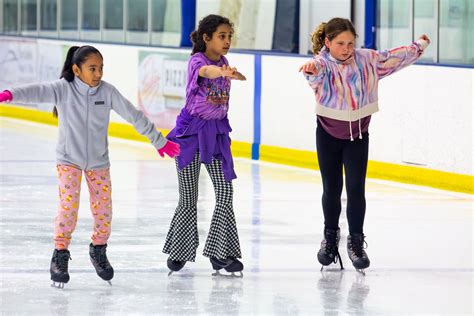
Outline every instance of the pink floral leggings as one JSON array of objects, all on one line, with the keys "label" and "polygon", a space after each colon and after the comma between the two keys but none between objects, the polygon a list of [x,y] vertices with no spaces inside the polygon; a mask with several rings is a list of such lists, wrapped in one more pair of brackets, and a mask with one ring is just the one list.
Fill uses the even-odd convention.
[{"label": "pink floral leggings", "polygon": [[[55,232],[54,234],[55,248],[59,250],[68,248],[69,244],[77,222],[80,197],[82,174],[82,170],[76,167],[68,165],[57,165],[57,169],[59,178],[59,200],[58,211],[55,223]],[[109,168],[98,170],[86,170],[84,171],[90,195],[90,207],[94,220],[93,233],[91,238],[94,245],[101,245],[106,244],[111,232],[112,209],[111,192],[111,184]]]}]

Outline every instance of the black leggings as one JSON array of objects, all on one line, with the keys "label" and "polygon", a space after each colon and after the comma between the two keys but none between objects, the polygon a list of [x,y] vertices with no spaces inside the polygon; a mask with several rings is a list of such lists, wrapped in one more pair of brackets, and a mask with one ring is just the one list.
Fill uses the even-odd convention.
[{"label": "black leggings", "polygon": [[354,141],[338,139],[328,134],[319,124],[316,131],[316,143],[318,159],[323,183],[323,189],[322,204],[325,221],[325,227],[331,229],[337,229],[341,210],[341,196],[343,185],[343,168],[344,166],[347,197],[347,216],[350,233],[363,233],[363,227],[366,207],[365,192],[365,181],[367,168],[368,156],[369,137],[368,132],[362,134],[363,139],[356,138]]}]

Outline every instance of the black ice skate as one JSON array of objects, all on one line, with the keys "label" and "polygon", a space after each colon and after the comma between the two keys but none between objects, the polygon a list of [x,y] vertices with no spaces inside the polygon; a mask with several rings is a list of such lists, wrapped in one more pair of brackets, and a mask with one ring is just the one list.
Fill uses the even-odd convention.
[{"label": "black ice skate", "polygon": [[364,269],[368,268],[370,265],[370,261],[367,254],[365,250],[364,251],[365,235],[356,233],[354,234],[350,234],[347,239],[347,247],[348,255],[353,265],[357,271],[365,275]]},{"label": "black ice skate", "polygon": [[169,277],[173,272],[177,272],[179,271],[185,266],[186,262],[186,261],[173,260],[169,258],[168,257],[167,264],[167,265],[170,270],[170,271],[168,274]]},{"label": "black ice skate", "polygon": [[338,246],[340,238],[340,228],[335,229],[331,229],[325,228],[324,231],[324,238],[321,243],[321,247],[317,255],[318,261],[322,264],[321,271],[322,271],[324,266],[328,266],[332,263],[337,263],[339,259],[341,270],[344,269],[342,262],[341,257],[338,250]]},{"label": "black ice skate", "polygon": [[53,287],[60,288],[64,288],[64,284],[68,282],[70,278],[68,271],[68,261],[71,259],[69,250],[59,250],[55,249],[51,261],[50,268],[51,280],[54,282],[50,285]]},{"label": "black ice skate", "polygon": [[[243,277],[243,275],[242,271],[244,267],[243,263],[238,260],[237,258],[233,257],[229,257],[226,259],[219,259],[211,256],[210,261],[211,263],[213,268],[216,272],[211,275],[216,276],[226,276],[228,275],[223,275],[218,271],[222,269],[223,269],[227,272],[231,273],[231,274],[227,276],[234,277]],[[240,272],[240,275],[235,275],[235,272]]]},{"label": "black ice skate", "polygon": [[106,281],[111,285],[112,285],[110,281],[114,276],[114,271],[107,258],[106,253],[106,249],[107,245],[97,245],[95,246],[91,243],[89,246],[89,251],[90,259],[99,277]]}]

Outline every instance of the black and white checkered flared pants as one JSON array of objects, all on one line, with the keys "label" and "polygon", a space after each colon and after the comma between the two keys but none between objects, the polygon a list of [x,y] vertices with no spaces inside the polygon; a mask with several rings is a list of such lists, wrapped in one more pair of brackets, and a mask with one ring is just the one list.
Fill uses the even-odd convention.
[{"label": "black and white checkered flared pants", "polygon": [[[182,261],[194,261],[199,243],[197,224],[197,215],[198,183],[201,165],[199,154],[198,152],[192,162],[180,171],[177,165],[179,186],[179,202],[170,226],[163,250],[164,253],[169,254],[170,259]],[[222,161],[213,159],[211,164],[204,164],[211,178],[214,188],[216,199],[216,203],[203,253],[207,257],[214,257],[222,259],[229,257],[241,258],[241,253],[238,235],[233,208],[233,187],[231,181],[226,181],[222,170]]]}]

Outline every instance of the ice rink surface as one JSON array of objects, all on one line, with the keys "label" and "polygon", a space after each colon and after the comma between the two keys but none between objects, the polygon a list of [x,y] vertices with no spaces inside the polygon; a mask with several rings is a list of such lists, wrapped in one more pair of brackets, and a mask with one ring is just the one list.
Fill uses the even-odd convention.
[{"label": "ice rink surface", "polygon": [[164,314],[245,315],[446,314],[473,314],[473,196],[383,181],[368,179],[365,231],[371,265],[365,277],[355,271],[346,255],[347,224],[344,211],[341,217],[341,240],[340,249],[345,269],[341,272],[335,264],[322,273],[316,255],[322,237],[323,219],[320,203],[322,188],[319,174],[314,171],[256,162],[244,159],[234,159],[238,178],[234,183],[234,204],[245,266],[243,278],[213,277],[210,262],[201,254],[214,205],[214,192],[205,168],[201,168],[200,193],[198,212],[200,243],[196,263],[188,263],[182,271],[169,277],[165,255],[161,251],[178,198],[176,169],[173,160],[160,158],[151,145],[109,138],[114,211],[111,237],[108,248],[108,256],[116,272],[111,287],[96,275],[88,257],[88,246],[92,229],[92,222],[88,204],[88,191],[83,180],[79,220],[70,248],[72,259],[69,263],[70,281],[62,290],[50,287],[49,266],[53,249],[53,224],[57,206],[57,180],[55,161],[56,128],[18,120],[0,118],[1,144],[0,283],[1,289],[0,314],[5,315],[117,315]]}]

